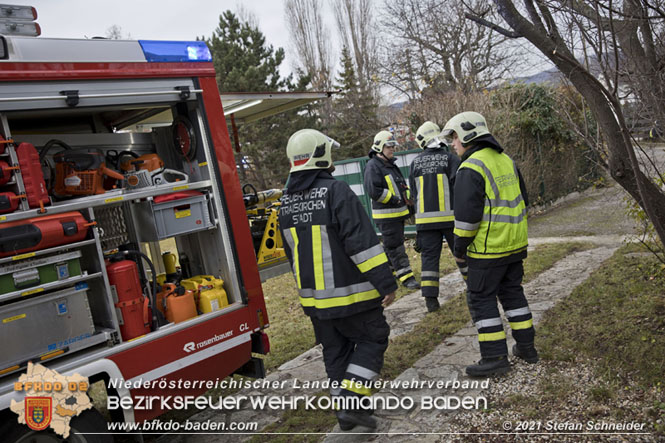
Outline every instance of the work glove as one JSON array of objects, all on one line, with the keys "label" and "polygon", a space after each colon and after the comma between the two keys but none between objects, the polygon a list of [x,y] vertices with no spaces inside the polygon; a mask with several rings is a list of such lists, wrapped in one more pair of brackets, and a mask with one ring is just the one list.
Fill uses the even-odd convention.
[{"label": "work glove", "polygon": [[399,196],[397,196],[393,195],[389,201],[389,204],[393,205],[397,205],[401,203],[401,200]]}]

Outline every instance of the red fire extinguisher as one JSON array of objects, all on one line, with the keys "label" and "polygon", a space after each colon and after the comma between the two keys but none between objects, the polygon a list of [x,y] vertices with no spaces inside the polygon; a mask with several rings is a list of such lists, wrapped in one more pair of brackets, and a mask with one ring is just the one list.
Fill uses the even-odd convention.
[{"label": "red fire extinguisher", "polygon": [[144,296],[141,286],[138,269],[136,262],[120,257],[114,256],[107,261],[106,268],[110,285],[115,287],[115,291],[117,295],[117,302],[114,304],[121,314],[119,319],[121,336],[126,341],[146,334],[150,332],[150,302],[148,298]]}]

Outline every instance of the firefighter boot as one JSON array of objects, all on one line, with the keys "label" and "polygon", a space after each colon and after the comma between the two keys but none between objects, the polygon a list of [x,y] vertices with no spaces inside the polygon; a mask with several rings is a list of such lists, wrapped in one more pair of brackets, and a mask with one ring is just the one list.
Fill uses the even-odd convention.
[{"label": "firefighter boot", "polygon": [[349,431],[355,428],[356,424],[352,422],[348,421],[338,418],[338,423],[341,431]]},{"label": "firefighter boot", "polygon": [[410,277],[403,282],[403,286],[404,286],[409,289],[420,289],[421,287],[414,277]]},{"label": "firefighter boot", "polygon": [[512,349],[513,355],[527,362],[533,364],[539,361],[538,353],[533,344],[527,345],[521,345],[515,344]]},{"label": "firefighter boot", "polygon": [[428,312],[434,312],[438,310],[440,306],[440,304],[437,298],[435,297],[425,297],[426,306]]},{"label": "firefighter boot", "polygon": [[472,377],[481,377],[499,375],[504,374],[510,371],[511,367],[509,362],[507,356],[500,356],[502,357],[490,358],[482,358],[477,364],[468,366],[466,368],[466,373]]},{"label": "firefighter boot", "polygon": [[357,425],[373,429],[377,428],[377,422],[375,418],[363,411],[345,410],[340,410],[336,412],[337,419],[341,430],[350,430]]}]

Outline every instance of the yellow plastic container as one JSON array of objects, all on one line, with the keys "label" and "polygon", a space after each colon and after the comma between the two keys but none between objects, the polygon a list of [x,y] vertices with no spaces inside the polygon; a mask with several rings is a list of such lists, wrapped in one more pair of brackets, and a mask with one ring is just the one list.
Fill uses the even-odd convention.
[{"label": "yellow plastic container", "polygon": [[177,272],[176,265],[176,255],[170,252],[166,252],[162,254],[162,258],[165,268],[165,272],[167,275],[170,274],[174,274]]},{"label": "yellow plastic container", "polygon": [[192,290],[198,293],[198,310],[202,313],[207,313],[216,311],[228,305],[228,297],[226,292],[223,287],[223,280],[210,275],[199,275],[181,281],[181,285],[187,289]]}]

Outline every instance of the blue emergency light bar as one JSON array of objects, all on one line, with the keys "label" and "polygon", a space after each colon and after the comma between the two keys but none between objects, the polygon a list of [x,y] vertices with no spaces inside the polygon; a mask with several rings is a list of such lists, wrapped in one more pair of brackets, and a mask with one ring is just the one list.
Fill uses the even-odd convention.
[{"label": "blue emergency light bar", "polygon": [[139,43],[148,62],[209,62],[213,60],[209,49],[203,41],[166,41],[144,40],[138,40]]}]

